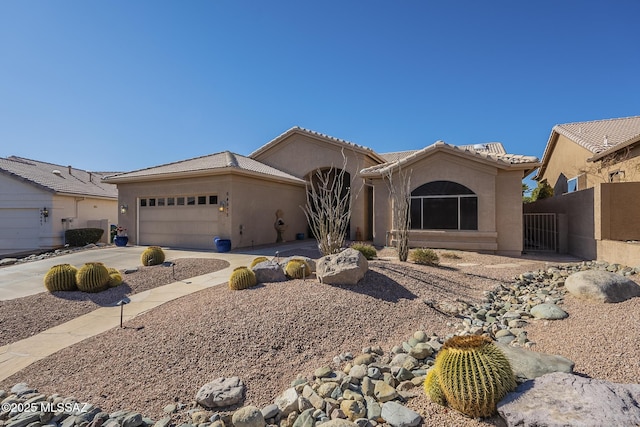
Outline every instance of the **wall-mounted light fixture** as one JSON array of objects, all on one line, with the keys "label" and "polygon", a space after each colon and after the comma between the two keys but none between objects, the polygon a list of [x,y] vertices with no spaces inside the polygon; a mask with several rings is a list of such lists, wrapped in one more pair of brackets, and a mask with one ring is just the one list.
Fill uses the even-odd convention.
[{"label": "wall-mounted light fixture", "polygon": [[48,210],[46,207],[43,207],[40,211],[41,219],[43,219],[45,223],[49,215],[49,211]]},{"label": "wall-mounted light fixture", "polygon": [[225,212],[227,205],[228,204],[224,201],[221,201],[218,208],[219,212]]},{"label": "wall-mounted light fixture", "polygon": [[120,206],[120,213],[122,214],[126,214],[128,209],[128,205],[124,204]]}]

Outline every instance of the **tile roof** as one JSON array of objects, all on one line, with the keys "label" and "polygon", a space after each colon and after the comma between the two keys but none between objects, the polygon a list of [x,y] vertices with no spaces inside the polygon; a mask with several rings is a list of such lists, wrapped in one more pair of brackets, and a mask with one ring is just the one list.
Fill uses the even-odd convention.
[{"label": "tile roof", "polygon": [[608,154],[615,152],[640,140],[640,116],[622,118],[560,124],[553,127],[545,148],[542,158],[542,164],[533,179],[538,181],[544,174],[557,140],[556,135],[562,135],[594,154],[588,161],[593,161]]},{"label": "tile roof", "polygon": [[249,157],[254,158],[267,150],[289,136],[295,133],[299,133],[317,137],[342,145],[345,145],[352,148],[366,153],[378,161],[385,161],[380,155],[370,148],[342,139],[334,137],[315,131],[303,128],[298,126],[294,126],[262,146],[250,154]]},{"label": "tile roof", "polygon": [[[507,154],[501,142],[489,142],[491,143],[486,143],[469,145],[457,146],[458,148],[463,149],[468,149],[480,152],[484,152],[498,154]],[[398,161],[415,153],[421,150],[408,150],[397,152],[381,153],[380,156],[384,158],[386,162],[393,162]]]},{"label": "tile roof", "polygon": [[[448,144],[442,141],[437,142],[420,150],[394,153],[388,153],[382,156],[387,156],[391,160],[382,164],[363,169],[361,173],[366,175],[373,174],[383,174],[397,166],[410,162],[430,152],[438,150],[446,150],[506,166],[521,165],[531,165],[532,168],[538,166],[539,159],[534,156],[530,156],[511,154],[506,153],[501,143],[478,144],[474,145],[456,146]],[[409,153],[404,158],[401,154]]]},{"label": "tile roof", "polygon": [[163,178],[165,177],[169,178],[176,175],[184,174],[221,172],[235,170],[247,173],[259,174],[281,179],[303,183],[304,181],[294,176],[244,156],[227,151],[166,164],[162,165],[109,176],[104,179],[108,182],[114,182],[135,181],[139,178],[147,179],[153,177]]},{"label": "tile roof", "polygon": [[610,119],[582,122],[562,124],[554,126],[553,131],[565,136],[595,154],[602,152],[640,138],[640,116],[633,116],[624,118]]},{"label": "tile roof", "polygon": [[0,158],[0,173],[7,175],[32,184],[51,192],[87,196],[111,198],[117,199],[118,194],[116,186],[101,181],[104,175],[99,172],[90,172],[80,169],[13,156],[5,158]]}]

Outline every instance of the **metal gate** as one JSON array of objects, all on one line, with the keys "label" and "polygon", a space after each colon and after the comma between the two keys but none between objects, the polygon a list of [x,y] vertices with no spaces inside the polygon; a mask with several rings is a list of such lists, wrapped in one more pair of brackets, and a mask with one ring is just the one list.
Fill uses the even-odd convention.
[{"label": "metal gate", "polygon": [[525,213],[523,220],[523,251],[548,251],[557,252],[558,248],[558,243],[557,222],[555,213]]}]

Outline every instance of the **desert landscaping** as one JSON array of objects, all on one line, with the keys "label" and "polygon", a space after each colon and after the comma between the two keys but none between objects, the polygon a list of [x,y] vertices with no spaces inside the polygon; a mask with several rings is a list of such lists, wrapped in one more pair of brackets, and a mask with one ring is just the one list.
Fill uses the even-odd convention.
[{"label": "desert landscaping", "polygon": [[[219,285],[167,303],[127,322],[124,329],[116,328],[53,354],[0,382],[5,401],[16,384],[24,383],[47,396],[73,397],[80,402],[88,402],[122,421],[131,414],[143,414],[149,423],[208,425],[220,421],[229,423],[232,411],[251,404],[264,412],[294,384],[302,394],[332,378],[361,394],[365,380],[355,380],[354,358],[368,365],[368,373],[376,377],[376,370],[399,373],[394,361],[399,355],[414,354],[418,342],[430,343],[435,347],[453,334],[485,334],[530,350],[561,356],[575,362],[575,375],[618,383],[636,383],[640,369],[640,344],[634,331],[640,317],[640,297],[609,304],[588,302],[567,293],[551,279],[563,270],[607,268],[603,263],[559,263],[539,257],[513,258],[459,251],[438,251],[441,265],[429,266],[398,262],[392,249],[384,249],[369,264],[369,271],[357,285],[328,285],[311,278],[266,283],[238,292]],[[475,420],[431,401],[421,388],[424,373],[433,364],[432,351],[412,367],[391,399],[420,415],[421,426],[506,425],[499,415]],[[32,323],[51,322],[51,312],[58,311],[62,317],[78,315],[72,305],[84,306],[87,302],[41,294],[3,302],[3,343],[37,332]],[[242,402],[227,408],[207,409],[194,401],[200,387],[216,379],[238,377],[245,386]],[[523,307],[536,298],[554,302],[569,315],[563,320],[536,320]],[[157,266],[141,269],[124,281],[133,291],[145,282],[146,289],[163,284],[166,268]],[[182,263],[181,277],[196,276],[223,267],[222,262]],[[500,327],[477,321],[491,315],[492,309],[509,302],[507,313],[519,312],[518,316],[497,321]],[[294,425],[294,417],[272,415],[271,421]],[[17,426],[4,414],[0,413],[0,425]],[[335,413],[326,418],[347,416],[339,404]],[[286,255],[316,256],[313,252],[300,251]],[[376,425],[381,415],[374,415],[368,423]],[[526,304],[516,306],[515,294]],[[58,310],[41,308],[48,302]],[[628,277],[639,281],[631,268]]]}]

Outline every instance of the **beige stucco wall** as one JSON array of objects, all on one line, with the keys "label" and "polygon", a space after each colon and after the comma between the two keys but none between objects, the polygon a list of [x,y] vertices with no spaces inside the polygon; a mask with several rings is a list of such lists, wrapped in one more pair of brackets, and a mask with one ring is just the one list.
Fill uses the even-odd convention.
[{"label": "beige stucco wall", "polygon": [[598,260],[605,261],[612,263],[617,263],[631,267],[640,267],[640,243],[629,243],[620,241],[606,240],[597,240],[597,246]]},{"label": "beige stucco wall", "polygon": [[558,135],[556,144],[549,158],[545,171],[540,180],[546,179],[549,184],[554,188],[554,195],[561,195],[567,191],[567,180],[578,177],[579,190],[595,187],[597,184],[610,182],[610,173],[619,171],[623,172],[622,182],[640,182],[640,146],[632,147],[628,150],[624,149],[615,154],[615,159],[609,156],[594,162],[586,161],[595,154],[562,135]]},{"label": "beige stucco wall", "polygon": [[[277,239],[274,226],[276,209],[283,209],[288,228],[284,235],[284,240],[295,240],[295,233],[306,232],[306,223],[303,212],[298,206],[304,202],[305,190],[303,185],[278,183],[254,177],[250,177],[234,174],[226,174],[201,177],[154,181],[143,183],[118,183],[120,204],[127,204],[129,208],[127,214],[119,214],[119,225],[127,228],[130,244],[158,244],[166,246],[206,249],[214,249],[213,237],[217,236],[224,239],[231,239],[233,248],[272,243]],[[193,207],[167,207],[143,208],[142,215],[154,221],[145,224],[144,234],[154,234],[155,241],[142,241],[139,225],[141,209],[138,205],[138,198],[192,196],[217,194],[219,204],[215,206]],[[228,203],[228,210],[223,212],[218,211],[218,206],[223,200]],[[180,222],[176,227],[172,225],[173,220]]]},{"label": "beige stucco wall", "polygon": [[596,187],[596,206],[601,206],[599,222],[600,226],[596,231],[596,239],[603,240],[617,240],[621,241],[632,240],[640,240],[640,182],[621,182],[619,183],[604,183]]},{"label": "beige stucco wall", "polygon": [[546,179],[550,186],[554,188],[554,195],[560,195],[566,192],[567,188],[567,181],[582,174],[587,164],[587,159],[593,156],[591,152],[562,135],[557,135],[557,141],[553,150],[550,154],[549,160],[543,175],[541,176],[540,181]]},{"label": "beige stucco wall", "polygon": [[[443,180],[455,182],[466,186],[478,196],[478,231],[469,231],[411,230],[410,235],[410,247],[423,247],[459,249],[485,251],[516,255],[521,253],[522,245],[521,186],[522,171],[504,172],[493,166],[445,152],[436,152],[435,154],[404,166],[403,170],[411,173],[411,191],[428,182]],[[392,226],[392,216],[386,183],[380,178],[370,180],[375,187],[374,204],[375,208],[374,225],[374,244],[379,245],[387,244],[387,236]],[[399,180],[396,173],[393,180]]]},{"label": "beige stucco wall", "polygon": [[362,169],[376,164],[373,160],[362,152],[349,147],[343,148],[343,144],[335,144],[324,139],[295,133],[254,157],[254,159],[303,179],[308,179],[310,173],[314,173],[318,169],[333,167],[342,169],[344,164],[344,158],[348,159],[344,169],[350,174],[351,182],[351,208],[350,239],[354,239],[358,228],[363,232],[367,229],[369,218],[367,210],[367,203],[366,190],[363,185],[363,181],[357,173]]}]

